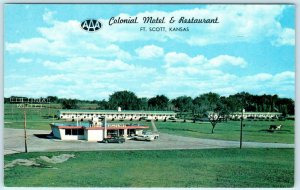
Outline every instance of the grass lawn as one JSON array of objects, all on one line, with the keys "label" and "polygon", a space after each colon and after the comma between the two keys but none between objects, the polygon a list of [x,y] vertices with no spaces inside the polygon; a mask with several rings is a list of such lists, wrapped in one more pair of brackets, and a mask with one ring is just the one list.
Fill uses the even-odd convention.
[{"label": "grass lawn", "polygon": [[110,151],[88,152],[76,152],[34,153],[6,155],[4,158],[5,165],[14,159],[25,159],[36,158],[40,156],[49,156],[58,155],[64,153],[72,153],[76,157],[60,164],[46,164],[47,167],[39,167],[17,166],[4,171],[4,180],[5,186],[30,187],[44,186],[47,187],[292,187],[294,184],[294,149],[212,149],[210,150],[179,150],[157,151]]},{"label": "grass lawn", "polygon": [[[230,140],[239,141],[240,135],[240,121],[229,121],[227,122],[219,123],[217,124],[213,135],[211,132],[212,127],[210,123],[190,123],[160,122],[156,122],[156,126],[160,132],[184,136],[188,136],[200,138],[217,139]],[[265,142],[282,143],[287,143],[294,144],[294,121],[290,120],[282,121],[249,121],[245,120],[243,123],[246,125],[243,128],[243,141]],[[279,125],[283,126],[282,130],[273,132],[273,133],[267,131],[267,130],[271,124]],[[149,122],[148,125],[152,125]]]}]

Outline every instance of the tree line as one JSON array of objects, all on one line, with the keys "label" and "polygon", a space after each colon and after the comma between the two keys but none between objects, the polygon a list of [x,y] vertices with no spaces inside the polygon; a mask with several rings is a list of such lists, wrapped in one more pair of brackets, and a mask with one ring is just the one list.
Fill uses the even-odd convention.
[{"label": "tree line", "polygon": [[[63,109],[78,109],[80,104],[88,103],[97,105],[97,109],[110,109],[115,110],[120,107],[124,110],[145,110],[168,111],[175,111],[181,113],[189,113],[195,116],[200,116],[206,112],[211,111],[223,113],[234,112],[240,112],[243,108],[248,112],[279,112],[283,114],[283,116],[290,115],[294,115],[294,100],[287,98],[281,98],[277,95],[254,95],[247,92],[242,92],[227,96],[227,97],[212,92],[201,94],[194,98],[187,96],[181,96],[171,99],[164,95],[159,95],[149,98],[139,97],[133,92],[124,90],[126,91],[117,91],[110,95],[108,100],[91,100],[93,101],[85,100],[73,99],[59,98],[55,96],[49,96],[47,97],[51,103],[61,104]],[[4,103],[10,103],[10,98],[4,98]]]}]

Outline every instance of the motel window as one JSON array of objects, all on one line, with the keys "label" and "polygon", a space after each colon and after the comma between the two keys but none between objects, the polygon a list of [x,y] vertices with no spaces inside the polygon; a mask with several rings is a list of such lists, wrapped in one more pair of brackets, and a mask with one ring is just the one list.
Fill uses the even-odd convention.
[{"label": "motel window", "polygon": [[65,135],[84,135],[84,129],[65,129]]},{"label": "motel window", "polygon": [[84,129],[78,129],[78,135],[84,135]]},{"label": "motel window", "polygon": [[78,135],[78,130],[76,129],[72,129],[72,135]]},{"label": "motel window", "polygon": [[65,129],[65,135],[71,135],[71,129]]}]

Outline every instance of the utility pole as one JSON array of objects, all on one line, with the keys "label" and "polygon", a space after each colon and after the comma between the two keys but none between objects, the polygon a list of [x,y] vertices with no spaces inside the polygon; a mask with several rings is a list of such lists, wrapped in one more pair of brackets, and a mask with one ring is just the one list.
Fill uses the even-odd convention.
[{"label": "utility pole", "polygon": [[25,153],[27,153],[28,152],[27,147],[27,140],[26,125],[26,108],[25,107],[27,106],[24,106],[24,137],[25,149]]},{"label": "utility pole", "polygon": [[240,131],[240,150],[242,147],[242,139],[243,125],[243,113],[246,111],[243,109],[241,110],[242,114],[241,112],[241,118]]}]

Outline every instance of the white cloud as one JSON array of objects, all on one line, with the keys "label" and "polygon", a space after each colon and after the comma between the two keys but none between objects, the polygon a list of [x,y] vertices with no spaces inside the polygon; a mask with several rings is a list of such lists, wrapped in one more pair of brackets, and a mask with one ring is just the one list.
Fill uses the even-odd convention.
[{"label": "white cloud", "polygon": [[[6,42],[5,45],[5,50],[12,53],[25,53],[40,54],[50,56],[68,57],[81,56],[106,57],[122,59],[124,60],[131,59],[131,55],[127,52],[121,49],[118,45],[110,43],[106,40],[102,39],[97,33],[90,33],[83,31],[80,27],[80,22],[74,20],[70,20],[65,22],[58,21],[53,19],[50,27],[42,27],[38,28],[38,32],[42,35],[40,37],[36,37],[25,39],[23,39],[18,42],[12,42],[14,43]],[[49,14],[52,15],[53,13],[46,12],[44,16]]]},{"label": "white cloud", "polygon": [[293,81],[295,77],[295,73],[290,71],[287,71],[279,73],[274,76],[274,81],[277,82],[282,82]]},{"label": "white cloud", "polygon": [[243,68],[246,67],[247,63],[243,58],[227,55],[220,55],[216,57],[214,57],[210,59],[207,58],[203,55],[196,55],[195,57],[191,57],[188,55],[184,53],[170,52],[165,55],[165,67],[170,70],[174,70],[178,69],[182,71],[185,70],[187,71],[191,69],[197,70],[202,69],[210,69],[217,68],[223,66],[229,66],[227,65],[235,66]]},{"label": "white cloud", "polygon": [[57,62],[50,61],[46,61],[42,64],[46,67],[51,69],[60,70],[66,72],[78,72],[76,71],[83,72],[89,72],[91,73],[97,71],[103,71],[107,72],[109,70],[129,70],[134,68],[134,66],[126,63],[120,60],[108,60],[98,59],[91,57],[72,57],[65,61]]},{"label": "white cloud", "polygon": [[43,15],[43,20],[48,23],[52,23],[54,20],[53,16],[57,13],[52,11],[46,10],[46,11]]},{"label": "white cloud", "polygon": [[273,77],[271,74],[267,73],[258,73],[260,74],[256,74],[251,76],[246,76],[245,79],[247,81],[255,81],[259,82],[268,81],[272,79]]},{"label": "white cloud", "polygon": [[218,56],[214,58],[212,58],[209,62],[212,66],[217,67],[224,65],[228,65],[239,66],[243,68],[247,65],[246,61],[244,59],[240,57],[236,57],[227,55],[221,55],[219,56]]},{"label": "white cloud", "polygon": [[165,55],[165,67],[178,66],[184,66],[190,62],[192,58],[188,56],[188,55],[184,53],[170,52]]},{"label": "white cloud", "polygon": [[155,58],[163,56],[164,52],[163,48],[159,47],[155,45],[148,45],[146,46],[145,46],[141,48],[136,49],[135,51],[138,55],[140,58],[144,59],[148,59]]},{"label": "white cloud", "polygon": [[24,57],[20,58],[16,61],[19,63],[31,63],[32,61],[32,59],[26,58],[22,58]]},{"label": "white cloud", "polygon": [[[171,98],[183,95],[187,95],[193,97],[203,93],[210,92],[215,92],[221,95],[226,96],[234,94],[240,92],[244,91],[249,92],[255,94],[265,94],[263,93],[272,94],[277,94],[281,97],[294,97],[294,87],[295,83],[294,72],[286,71],[274,74],[266,73],[260,73],[252,75],[244,76],[239,76],[219,71],[210,70],[201,72],[196,72],[187,74],[186,75],[188,69],[184,68],[180,68],[181,70],[177,70],[176,72],[169,73],[163,76],[161,75],[151,82],[143,85],[142,87],[146,89],[151,89],[151,91],[144,92],[153,95],[164,92]],[[180,74],[183,69],[185,74]]]},{"label": "white cloud", "polygon": [[[48,74],[41,76],[31,76],[17,77],[14,75],[5,76],[5,81],[10,80],[9,84],[5,85],[4,92],[5,90],[5,96],[18,95],[34,97],[53,95],[60,97],[86,99],[98,99],[108,98],[109,94],[119,90],[127,89],[136,92],[141,90],[140,86],[143,81],[149,82],[149,76],[155,76],[157,72],[153,69],[141,67],[131,66],[127,63],[123,63],[117,60],[109,62],[87,58],[82,58],[78,61],[72,60],[57,62],[52,62],[48,61],[43,64],[55,70],[57,74]],[[84,59],[96,61],[94,65],[96,69],[85,69],[86,63],[82,62],[80,67],[80,61],[84,61]],[[122,69],[117,69],[120,65]]]},{"label": "white cloud", "polygon": [[277,39],[272,42],[273,45],[278,46],[287,45],[291,45],[291,46],[295,45],[295,30],[290,28],[284,28],[284,29],[280,31]]}]

